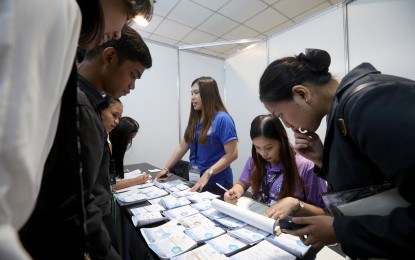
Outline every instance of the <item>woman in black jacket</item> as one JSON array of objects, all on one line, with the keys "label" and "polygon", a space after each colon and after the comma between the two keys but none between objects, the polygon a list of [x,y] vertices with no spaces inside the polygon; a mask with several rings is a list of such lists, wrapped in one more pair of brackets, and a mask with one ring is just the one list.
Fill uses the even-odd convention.
[{"label": "woman in black jacket", "polygon": [[[293,218],[294,223],[309,224],[305,227],[289,234],[301,236],[303,243],[316,247],[341,242],[342,250],[351,258],[396,258],[397,254],[413,255],[415,251],[415,210],[414,206],[415,194],[413,187],[415,180],[415,143],[413,136],[415,129],[414,119],[415,115],[415,82],[411,80],[382,74],[369,63],[363,63],[351,71],[339,82],[333,78],[329,72],[330,56],[325,50],[308,49],[305,54],[276,60],[268,66],[261,77],[259,91],[261,100],[270,112],[281,119],[285,125],[293,130],[295,137],[295,149],[298,153],[315,162],[318,174],[327,180],[329,192],[341,192],[386,183],[391,186],[396,186],[400,194],[409,206],[403,207],[391,207],[391,212],[383,216],[366,213],[367,208],[361,208],[357,216],[318,216]],[[324,146],[315,132],[327,114],[327,128]],[[341,110],[339,106],[349,94],[357,88],[361,88],[366,83],[370,84],[350,97]]]}]

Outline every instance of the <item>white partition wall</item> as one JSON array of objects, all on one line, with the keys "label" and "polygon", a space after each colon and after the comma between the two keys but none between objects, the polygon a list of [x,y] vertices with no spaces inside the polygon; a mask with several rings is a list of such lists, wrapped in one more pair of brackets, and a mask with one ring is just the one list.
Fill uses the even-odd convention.
[{"label": "white partition wall", "polygon": [[297,55],[305,51],[306,48],[313,48],[326,50],[330,54],[331,58],[330,72],[337,78],[343,77],[345,72],[344,67],[345,63],[344,56],[345,43],[343,25],[343,12],[342,5],[338,5],[290,29],[269,39],[269,51],[270,61],[287,56]]},{"label": "white partition wall", "polygon": [[261,43],[248,51],[246,51],[226,61],[226,77],[227,105],[228,110],[235,122],[236,127],[239,140],[238,143],[238,159],[232,165],[234,177],[234,184],[238,179],[246,161],[251,152],[250,125],[255,116],[268,113],[260,101],[258,88],[259,78],[267,65],[267,49],[265,43]]},{"label": "white partition wall", "polygon": [[349,15],[349,35],[350,69],[364,62],[369,62],[384,74],[391,74],[400,76],[410,78],[415,80],[415,18],[414,14],[415,8],[415,0],[360,0],[352,3],[348,5]]},{"label": "white partition wall", "polygon": [[[225,86],[224,77],[225,73],[224,68],[224,61],[220,59],[215,59],[201,55],[191,53],[184,51],[180,51],[179,56],[180,72],[179,76],[180,84],[180,95],[181,99],[180,103],[181,131],[180,140],[182,140],[189,118],[191,102],[191,83],[197,78],[204,76],[209,76],[215,79],[218,85],[220,94],[223,101],[225,102],[225,92],[224,90]],[[189,161],[189,151],[183,158],[183,160]]]},{"label": "white partition wall", "polygon": [[129,164],[145,162],[162,167],[167,160],[169,155],[178,142],[179,129],[178,114],[177,87],[177,76],[178,72],[177,63],[177,49],[150,43],[147,43],[153,58],[153,66],[144,72],[142,79],[136,81],[136,88],[128,96],[120,98],[124,105],[124,116],[129,116],[137,120],[140,125],[139,132],[133,141],[133,145],[125,155],[125,164]]}]

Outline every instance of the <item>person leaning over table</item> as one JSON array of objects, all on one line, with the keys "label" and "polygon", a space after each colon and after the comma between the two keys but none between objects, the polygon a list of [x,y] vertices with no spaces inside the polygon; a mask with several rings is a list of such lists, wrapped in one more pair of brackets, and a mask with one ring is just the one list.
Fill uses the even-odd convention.
[{"label": "person leaning over table", "polygon": [[113,186],[113,190],[118,190],[132,186],[142,184],[146,182],[150,177],[150,175],[143,173],[145,174],[129,179],[124,179],[124,156],[126,151],[132,146],[132,142],[133,138],[137,135],[139,129],[139,125],[137,121],[130,117],[124,116],[119,119],[119,122],[115,128],[109,133],[109,138],[112,148],[111,156],[114,162],[114,167],[116,182]]},{"label": "person leaning over table", "polygon": [[[362,63],[347,74],[340,82],[332,78],[329,68],[331,60],[330,56],[325,50],[307,49],[305,54],[275,60],[265,70],[261,78],[259,87],[260,99],[268,110],[283,121],[285,125],[293,130],[295,137],[295,151],[314,162],[319,175],[327,180],[329,192],[339,192],[388,182],[397,188],[398,192],[410,205],[406,207],[397,207],[384,216],[365,213],[365,208],[361,208],[361,216],[324,216],[294,217],[293,222],[308,225],[303,228],[289,233],[300,237],[304,244],[319,247],[339,242],[344,253],[351,258],[384,258],[395,259],[402,255],[411,256],[415,255],[415,191],[413,187],[415,180],[415,143],[414,139],[415,127],[414,121],[415,115],[415,81],[395,76],[382,74],[369,63]],[[336,122],[339,116],[338,103],[357,87],[365,83],[373,83],[372,87],[368,87],[355,94],[347,101],[343,111],[346,124],[347,135],[342,135],[341,126]],[[327,114],[327,127],[324,146],[319,137],[315,132]]]},{"label": "person leaning over table", "polygon": [[[112,189],[113,190],[125,188],[130,186],[145,183],[148,179],[150,175],[141,175],[131,179],[119,180],[116,170],[117,168],[117,162],[120,163],[118,158],[123,158],[126,150],[138,130],[138,123],[134,120],[128,117],[121,117],[123,112],[123,105],[120,100],[107,94],[101,109],[101,116],[105,129],[108,134],[107,139],[107,143],[109,150],[109,172]],[[107,214],[103,214],[102,220],[106,226],[111,239],[111,242],[114,248],[118,251],[119,247],[117,239],[115,225],[114,226],[115,221],[113,216],[114,210],[114,206],[111,202],[111,211]],[[103,213],[107,204],[104,199],[103,208],[104,206]],[[122,160],[121,162],[121,169],[123,169]]]},{"label": "person leaning over table", "polygon": [[303,216],[328,214],[322,198],[321,194],[327,191],[327,186],[324,180],[314,174],[314,164],[300,155],[295,153],[288,139],[287,132],[279,119],[272,115],[260,115],[255,117],[251,124],[250,135],[252,142],[252,154],[248,159],[239,180],[224,196],[224,200],[235,205],[239,199],[251,186],[252,190],[252,198],[271,207],[265,213],[266,216],[277,220],[290,215]]},{"label": "person leaning over table", "polygon": [[79,75],[79,84],[78,99],[81,123],[81,143],[83,150],[83,157],[84,173],[88,178],[89,183],[93,183],[91,194],[94,196],[94,204],[100,208],[103,222],[107,228],[113,248],[118,252],[115,227],[114,227],[112,195],[109,164],[110,160],[110,153],[108,143],[108,130],[103,116],[107,115],[107,111],[100,108],[108,106],[114,120],[113,125],[118,124],[118,119],[122,116],[123,106],[119,100],[113,100],[109,103],[107,97],[109,95],[117,99],[135,89],[137,79],[141,78],[146,70],[152,66],[152,58],[147,46],[139,34],[129,26],[125,25],[122,30],[122,35],[120,39],[107,41],[93,50],[87,51],[84,60],[78,65]]},{"label": "person leaning over table", "polygon": [[196,183],[191,189],[191,191],[208,191],[223,196],[224,191],[217,186],[216,182],[227,188],[231,188],[233,184],[233,176],[230,164],[237,159],[238,154],[237,147],[237,136],[234,122],[224,106],[219,93],[217,82],[212,77],[201,77],[194,80],[191,85],[191,110],[187,127],[182,141],[176,149],[170,159],[162,170],[156,175],[156,179],[161,179],[183,156],[190,148],[190,155],[189,178],[192,179],[192,175],[194,176]]}]

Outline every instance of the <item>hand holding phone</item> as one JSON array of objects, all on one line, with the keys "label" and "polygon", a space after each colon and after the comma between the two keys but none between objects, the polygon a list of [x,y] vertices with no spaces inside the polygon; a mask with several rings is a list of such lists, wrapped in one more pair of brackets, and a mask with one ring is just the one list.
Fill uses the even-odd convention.
[{"label": "hand holding phone", "polygon": [[279,224],[280,228],[283,233],[287,233],[286,230],[296,230],[304,227],[308,225],[304,224],[298,224],[293,222],[291,217],[287,217],[279,220]]}]

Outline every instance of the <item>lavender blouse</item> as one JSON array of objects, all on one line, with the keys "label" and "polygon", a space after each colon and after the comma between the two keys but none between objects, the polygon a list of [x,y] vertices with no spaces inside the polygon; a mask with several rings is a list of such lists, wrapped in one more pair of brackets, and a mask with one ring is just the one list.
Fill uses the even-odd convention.
[{"label": "lavender blouse", "polygon": [[[304,192],[300,189],[296,191],[294,196],[305,203],[312,204],[327,210],[322,199],[322,193],[327,192],[327,185],[325,181],[314,174],[313,170],[314,168],[314,163],[297,154],[295,156],[298,169],[300,176],[303,181],[305,190]],[[270,205],[274,204],[277,199],[282,187],[282,181],[284,177],[284,173],[278,174],[282,169],[282,164],[278,164],[273,167],[267,162],[265,167],[267,176],[267,183],[271,183],[271,182],[275,175],[280,174],[269,188],[267,204]],[[250,156],[247,161],[245,166],[241,174],[239,181],[248,188],[251,186],[249,178],[252,173],[253,163],[252,157]],[[264,185],[261,185],[258,200],[263,194]]]}]

